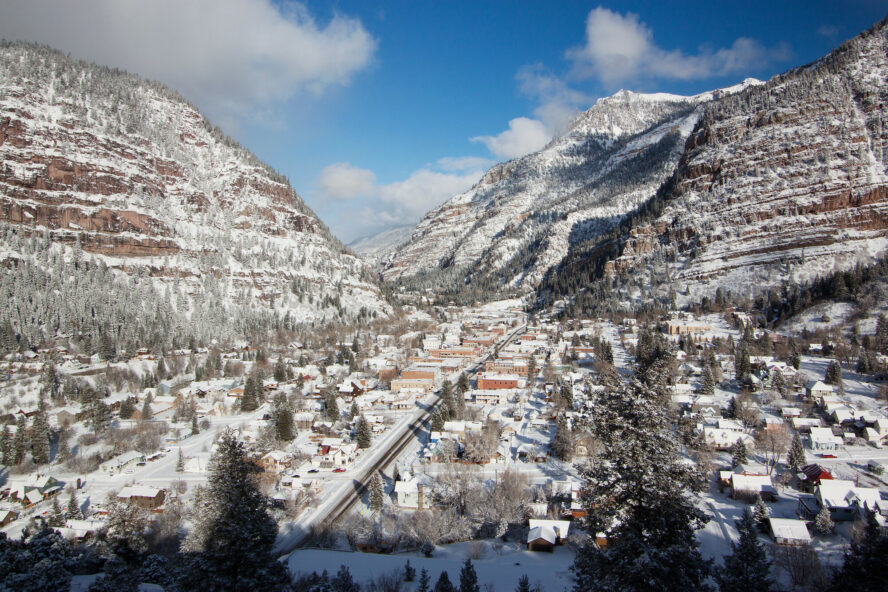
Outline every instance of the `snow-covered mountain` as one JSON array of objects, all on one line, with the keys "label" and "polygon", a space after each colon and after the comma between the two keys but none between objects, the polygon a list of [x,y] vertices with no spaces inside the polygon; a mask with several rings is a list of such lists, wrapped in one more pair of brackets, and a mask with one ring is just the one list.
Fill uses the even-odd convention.
[{"label": "snow-covered mountain", "polygon": [[202,340],[228,337],[252,331],[322,320],[347,320],[390,312],[368,267],[339,243],[282,177],[227,137],[173,90],[126,73],[76,61],[46,47],[4,42],[0,49],[0,261],[6,270],[0,278],[0,296],[6,304],[0,311],[0,323],[31,344],[59,333],[85,332],[142,339],[168,324]]},{"label": "snow-covered mountain", "polygon": [[394,227],[375,234],[358,238],[347,245],[351,250],[372,266],[377,267],[386,259],[400,246],[407,242],[411,237],[415,229],[415,225],[404,225]]},{"label": "snow-covered mountain", "polygon": [[561,262],[572,245],[607,232],[628,213],[651,198],[676,167],[687,139],[702,114],[705,103],[759,82],[750,79],[734,88],[688,97],[665,94],[644,94],[622,91],[601,100],[575,120],[567,133],[555,139],[541,151],[492,167],[474,187],[427,214],[417,227],[412,237],[384,262],[382,274],[386,281],[408,279],[424,286],[487,286],[491,291],[503,288],[526,292],[535,288],[546,273]]},{"label": "snow-covered mountain", "polygon": [[637,302],[655,297],[694,302],[719,290],[750,297],[872,261],[888,247],[888,126],[888,18],[816,62],[709,104],[686,144],[676,172],[651,202],[607,238],[576,244],[562,266],[546,280],[540,290],[545,299],[576,293],[578,278],[603,277],[593,298],[612,298],[615,286],[621,288],[621,300]]}]

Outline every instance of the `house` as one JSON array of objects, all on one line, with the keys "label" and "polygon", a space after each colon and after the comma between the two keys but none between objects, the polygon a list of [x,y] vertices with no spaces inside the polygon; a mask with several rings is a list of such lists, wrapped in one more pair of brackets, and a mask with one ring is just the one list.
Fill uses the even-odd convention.
[{"label": "house", "polygon": [[708,426],[703,427],[703,438],[705,443],[712,446],[718,450],[725,450],[730,449],[738,440],[750,448],[754,444],[754,440],[752,436],[741,431],[737,431],[732,429],[724,429]]},{"label": "house", "polygon": [[0,510],[0,527],[8,525],[18,517],[18,513],[12,510]]},{"label": "house", "polygon": [[819,451],[824,450],[837,450],[842,444],[841,438],[834,436],[831,428],[813,427],[810,430],[810,441],[811,449]]},{"label": "house", "polygon": [[810,489],[820,484],[824,480],[832,480],[833,478],[830,472],[820,465],[816,464],[809,464],[801,468],[801,476]]},{"label": "house", "polygon": [[835,390],[834,386],[826,384],[820,380],[810,382],[806,387],[806,394],[808,398],[817,398],[825,396],[830,396],[834,394]]},{"label": "house", "polygon": [[118,499],[127,503],[151,510],[156,509],[163,505],[165,498],[165,491],[157,488],[145,486],[128,486],[121,489],[117,496]]},{"label": "house", "polygon": [[528,550],[533,551],[542,551],[553,552],[555,546],[563,544],[569,533],[570,521],[554,520],[529,519],[529,530],[526,541]]},{"label": "house", "polygon": [[145,462],[145,456],[141,453],[137,451],[129,451],[104,462],[100,466],[100,470],[108,472],[120,471],[129,466],[133,466],[140,462]]},{"label": "house", "polygon": [[769,526],[772,537],[777,545],[794,546],[808,545],[812,541],[804,520],[773,518],[769,518]]},{"label": "house", "polygon": [[289,467],[292,458],[289,454],[279,450],[274,450],[267,453],[260,458],[259,464],[265,472],[278,473]]},{"label": "house", "polygon": [[394,485],[394,489],[396,497],[396,504],[402,508],[423,510],[428,508],[428,505],[424,505],[424,486],[422,482],[412,477],[405,480],[396,481]]},{"label": "house", "polygon": [[777,497],[777,491],[772,485],[770,476],[766,475],[751,475],[734,473],[731,478],[731,497],[736,499],[753,498],[757,495],[761,495],[762,499],[766,501],[776,501]]},{"label": "house", "polygon": [[856,487],[853,481],[847,480],[833,480],[822,481],[815,491],[815,498],[821,508],[828,507],[833,521],[847,521],[854,520],[863,515],[864,510],[872,512],[876,511],[886,503],[881,501],[881,497],[878,489],[867,487]]}]

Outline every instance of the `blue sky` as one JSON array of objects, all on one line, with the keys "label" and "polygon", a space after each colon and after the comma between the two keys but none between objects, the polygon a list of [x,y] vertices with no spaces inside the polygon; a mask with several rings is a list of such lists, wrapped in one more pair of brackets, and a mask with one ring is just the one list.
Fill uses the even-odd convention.
[{"label": "blue sky", "polygon": [[469,187],[491,164],[535,150],[566,124],[572,114],[619,89],[691,94],[735,83],[749,76],[764,79],[791,67],[813,61],[886,16],[885,1],[610,2],[352,1],[291,3],[275,0],[156,0],[147,3],[130,0],[32,0],[0,6],[0,37],[40,41],[84,59],[125,68],[171,85],[258,156],[289,177],[296,191],[345,242],[395,224],[416,222],[424,212]]}]

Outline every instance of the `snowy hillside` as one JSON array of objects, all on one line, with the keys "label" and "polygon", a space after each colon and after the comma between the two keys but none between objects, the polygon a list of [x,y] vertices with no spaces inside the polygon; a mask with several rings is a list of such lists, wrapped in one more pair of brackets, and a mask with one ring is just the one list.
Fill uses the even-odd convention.
[{"label": "snowy hillside", "polygon": [[122,72],[71,60],[58,52],[43,47],[4,43],[0,50],[0,259],[6,268],[0,286],[4,302],[14,303],[0,311],[0,321],[31,345],[53,335],[87,331],[93,336],[147,338],[159,329],[185,328],[197,339],[225,338],[253,330],[323,320],[348,320],[389,311],[367,267],[336,240],[283,178],[213,127],[194,107],[165,87]]},{"label": "snowy hillside", "polygon": [[824,59],[710,104],[690,137],[675,175],[651,204],[618,234],[576,247],[567,263],[541,289],[547,299],[570,293],[577,277],[604,276],[611,288],[598,287],[601,295],[612,292],[614,278],[619,280],[622,300],[637,303],[653,297],[692,303],[719,290],[749,297],[786,285],[801,284],[828,273],[872,262],[888,245],[888,132],[883,113],[888,103],[888,40],[885,22],[846,43]]},{"label": "snowy hillside", "polygon": [[[387,281],[406,279],[429,285],[483,285],[493,290],[505,286],[521,293],[534,289],[549,269],[559,264],[574,244],[609,231],[629,212],[649,199],[674,170],[690,132],[702,114],[702,105],[728,91],[718,91],[691,97],[662,94],[644,94],[622,91],[601,100],[575,120],[569,131],[538,152],[491,168],[476,186],[425,215],[410,240],[385,261],[383,276]],[[738,91],[759,81],[749,80],[731,90]]]},{"label": "snowy hillside", "polygon": [[369,264],[376,267],[400,246],[407,242],[411,237],[416,225],[405,225],[391,228],[376,234],[359,238],[347,245],[351,250]]}]

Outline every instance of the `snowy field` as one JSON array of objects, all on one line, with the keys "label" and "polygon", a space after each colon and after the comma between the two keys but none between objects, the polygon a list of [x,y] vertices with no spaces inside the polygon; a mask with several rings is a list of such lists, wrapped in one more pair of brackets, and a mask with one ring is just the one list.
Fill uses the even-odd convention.
[{"label": "snowy field", "polygon": [[[515,589],[522,575],[527,575],[533,588],[538,583],[545,592],[559,591],[570,588],[572,581],[569,569],[574,559],[573,551],[567,546],[558,546],[553,553],[526,551],[522,545],[485,540],[477,543],[460,543],[436,547],[431,559],[424,557],[421,553],[385,554],[374,554],[321,550],[302,550],[294,552],[284,559],[292,574],[328,571],[332,577],[341,565],[346,565],[355,579],[364,583],[381,575],[397,571],[402,573],[407,560],[418,572],[423,568],[428,570],[433,586],[442,571],[447,571],[450,581],[458,583],[460,570],[466,559],[480,551],[480,558],[472,560],[482,590],[489,584],[497,592],[509,592]],[[405,585],[407,591],[416,590],[417,582]]]}]

